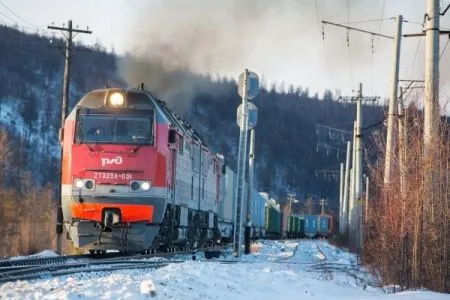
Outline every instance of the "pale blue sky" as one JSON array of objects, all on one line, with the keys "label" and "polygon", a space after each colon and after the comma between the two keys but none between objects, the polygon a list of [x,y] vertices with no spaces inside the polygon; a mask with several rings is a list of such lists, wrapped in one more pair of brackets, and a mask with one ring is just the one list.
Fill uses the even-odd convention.
[{"label": "pale blue sky", "polygon": [[[340,22],[387,18],[400,13],[411,23],[404,24],[404,32],[419,32],[422,26],[413,23],[422,22],[427,0],[350,0],[350,11],[347,0],[202,0],[60,0],[0,0],[4,4],[33,26],[20,20],[0,4],[0,24],[11,24],[13,18],[18,24],[29,27],[37,26],[43,29],[53,22],[58,26],[70,19],[84,29],[88,25],[93,32],[93,36],[79,35],[78,39],[90,44],[98,40],[106,47],[114,46],[118,53],[140,49],[141,53],[149,50],[162,41],[172,40],[178,56],[185,54],[178,49],[194,48],[184,60],[188,60],[191,68],[196,72],[219,74],[237,78],[242,70],[246,67],[265,77],[268,83],[284,81],[288,84],[301,85],[321,94],[325,88],[340,89],[345,96],[358,87],[358,81],[363,82],[365,94],[388,95],[392,56],[392,45],[390,41],[377,41],[377,51],[372,55],[370,37],[351,32],[349,49],[347,45],[345,30],[325,26],[325,40],[322,39],[318,18]],[[424,72],[424,37],[419,46],[417,38],[404,39],[402,47],[401,78],[422,79]],[[382,25],[378,22],[351,25],[391,35],[393,31],[393,21],[383,21]],[[449,68],[441,68],[442,92],[448,96]],[[450,45],[440,64],[449,66],[450,60]],[[442,26],[450,27],[450,12],[440,20]],[[186,33],[196,38],[193,44],[185,40]],[[198,38],[197,34],[208,34],[207,41]],[[441,51],[447,40],[441,37]],[[450,1],[443,0],[443,9]],[[273,6],[267,13],[264,6]],[[239,12],[245,17],[236,17]]]}]

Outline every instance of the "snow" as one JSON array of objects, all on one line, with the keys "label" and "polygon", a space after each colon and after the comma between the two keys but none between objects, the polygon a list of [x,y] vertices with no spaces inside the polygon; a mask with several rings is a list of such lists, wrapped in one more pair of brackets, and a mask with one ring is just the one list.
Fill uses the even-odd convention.
[{"label": "snow", "polygon": [[51,250],[44,250],[44,251],[34,254],[27,256],[20,256],[12,257],[9,259],[14,260],[23,259],[36,258],[55,257],[59,256],[58,254]]},{"label": "snow", "polygon": [[[181,299],[318,299],[340,299],[395,300],[412,299],[416,300],[449,299],[449,295],[423,291],[411,291],[393,294],[385,294],[379,289],[367,286],[370,279],[363,269],[358,267],[355,256],[330,245],[325,241],[297,240],[299,241],[258,241],[252,245],[252,255],[244,255],[238,260],[228,250],[219,259],[236,263],[220,263],[214,260],[206,260],[200,252],[194,261],[187,255],[174,258],[187,260],[181,263],[171,263],[164,267],[157,269],[124,270],[111,272],[103,272],[81,273],[54,278],[6,283],[0,286],[0,298],[13,299]],[[343,267],[357,271],[358,281],[338,268]],[[324,270],[328,265],[336,266],[331,270]]]},{"label": "snow", "polygon": [[152,296],[155,296],[156,294],[156,289],[154,284],[152,280],[150,279],[149,279],[141,282],[140,286],[140,290],[141,294],[148,294]]}]

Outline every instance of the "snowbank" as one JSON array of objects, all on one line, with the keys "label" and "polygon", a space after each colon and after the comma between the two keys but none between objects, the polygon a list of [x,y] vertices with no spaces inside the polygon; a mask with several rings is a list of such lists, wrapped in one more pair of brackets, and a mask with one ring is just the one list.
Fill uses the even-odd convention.
[{"label": "snowbank", "polygon": [[[149,269],[117,271],[112,273],[108,272],[84,273],[50,279],[42,279],[38,281],[6,283],[0,286],[0,298],[15,299],[180,299],[237,299],[278,299],[357,299],[396,300],[411,299],[416,300],[449,299],[448,295],[422,291],[391,294],[384,294],[378,289],[364,287],[338,277],[338,272],[333,272],[333,277],[326,277],[319,271],[312,268],[322,265],[324,261],[337,262],[344,265],[352,266],[356,260],[353,256],[321,241],[261,241],[256,243],[260,246],[258,251],[250,255],[242,257],[238,263],[225,264],[214,261],[205,261],[200,254],[196,261],[189,260],[178,264],[174,263],[156,270]],[[226,258],[231,260],[235,259],[228,253]],[[185,256],[186,260],[191,256]]]}]

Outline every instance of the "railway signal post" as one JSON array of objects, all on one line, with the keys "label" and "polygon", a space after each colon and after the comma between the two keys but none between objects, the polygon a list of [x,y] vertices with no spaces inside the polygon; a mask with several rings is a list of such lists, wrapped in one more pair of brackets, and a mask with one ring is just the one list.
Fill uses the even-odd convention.
[{"label": "railway signal post", "polygon": [[[70,74],[72,53],[72,49],[73,33],[79,33],[90,34],[93,32],[89,30],[74,29],[72,26],[72,20],[68,20],[68,27],[64,27],[48,26],[47,29],[58,30],[63,32],[67,32],[67,36],[65,35],[66,40],[65,55],[64,81],[63,88],[63,96],[61,110],[61,127],[59,133],[59,138],[62,142],[63,135],[63,131],[64,125],[68,110],[68,102],[70,82]],[[56,231],[57,236],[56,249],[56,254],[61,254],[62,250],[63,219],[62,209],[61,202],[61,175],[62,169],[61,169],[59,179],[59,186],[57,194],[58,199]],[[63,149],[61,146],[61,157],[60,168],[62,167],[62,163]]]},{"label": "railway signal post", "polygon": [[256,106],[252,103],[248,103],[249,117],[250,139],[249,161],[248,180],[248,185],[247,208],[247,223],[245,233],[245,254],[250,254],[251,225],[252,208],[253,192],[254,170],[255,148],[255,131],[254,126],[256,126],[257,118],[257,110]]},{"label": "railway signal post", "polygon": [[240,128],[240,132],[238,156],[237,181],[238,188],[235,192],[236,205],[235,218],[233,242],[234,248],[234,253],[236,257],[240,257],[241,253],[242,235],[242,209],[243,201],[247,192],[245,189],[245,181],[247,153],[248,131],[249,127],[248,116],[249,112],[248,105],[248,101],[256,97],[259,92],[259,80],[256,74],[245,69],[245,70],[239,77],[239,81],[238,92],[242,99],[242,103],[237,113],[238,117],[238,124]]}]

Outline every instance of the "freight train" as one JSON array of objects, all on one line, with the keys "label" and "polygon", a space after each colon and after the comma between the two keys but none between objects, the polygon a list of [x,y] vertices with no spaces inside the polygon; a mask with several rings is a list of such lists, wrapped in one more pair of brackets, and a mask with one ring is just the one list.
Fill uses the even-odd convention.
[{"label": "freight train", "polygon": [[[167,104],[144,89],[143,84],[136,88],[107,88],[90,91],[79,100],[66,119],[61,135],[63,151],[62,160],[61,194],[63,223],[67,231],[67,236],[76,248],[88,249],[92,253],[103,253],[109,250],[140,252],[147,253],[162,249],[166,251],[211,246],[230,242],[233,238],[236,205],[237,175],[226,164],[223,156],[212,151],[198,133],[185,121],[168,108]],[[244,198],[244,212],[247,197],[251,197],[252,238],[280,238],[282,234],[282,220],[279,204],[266,193],[259,193],[255,190]]]}]

